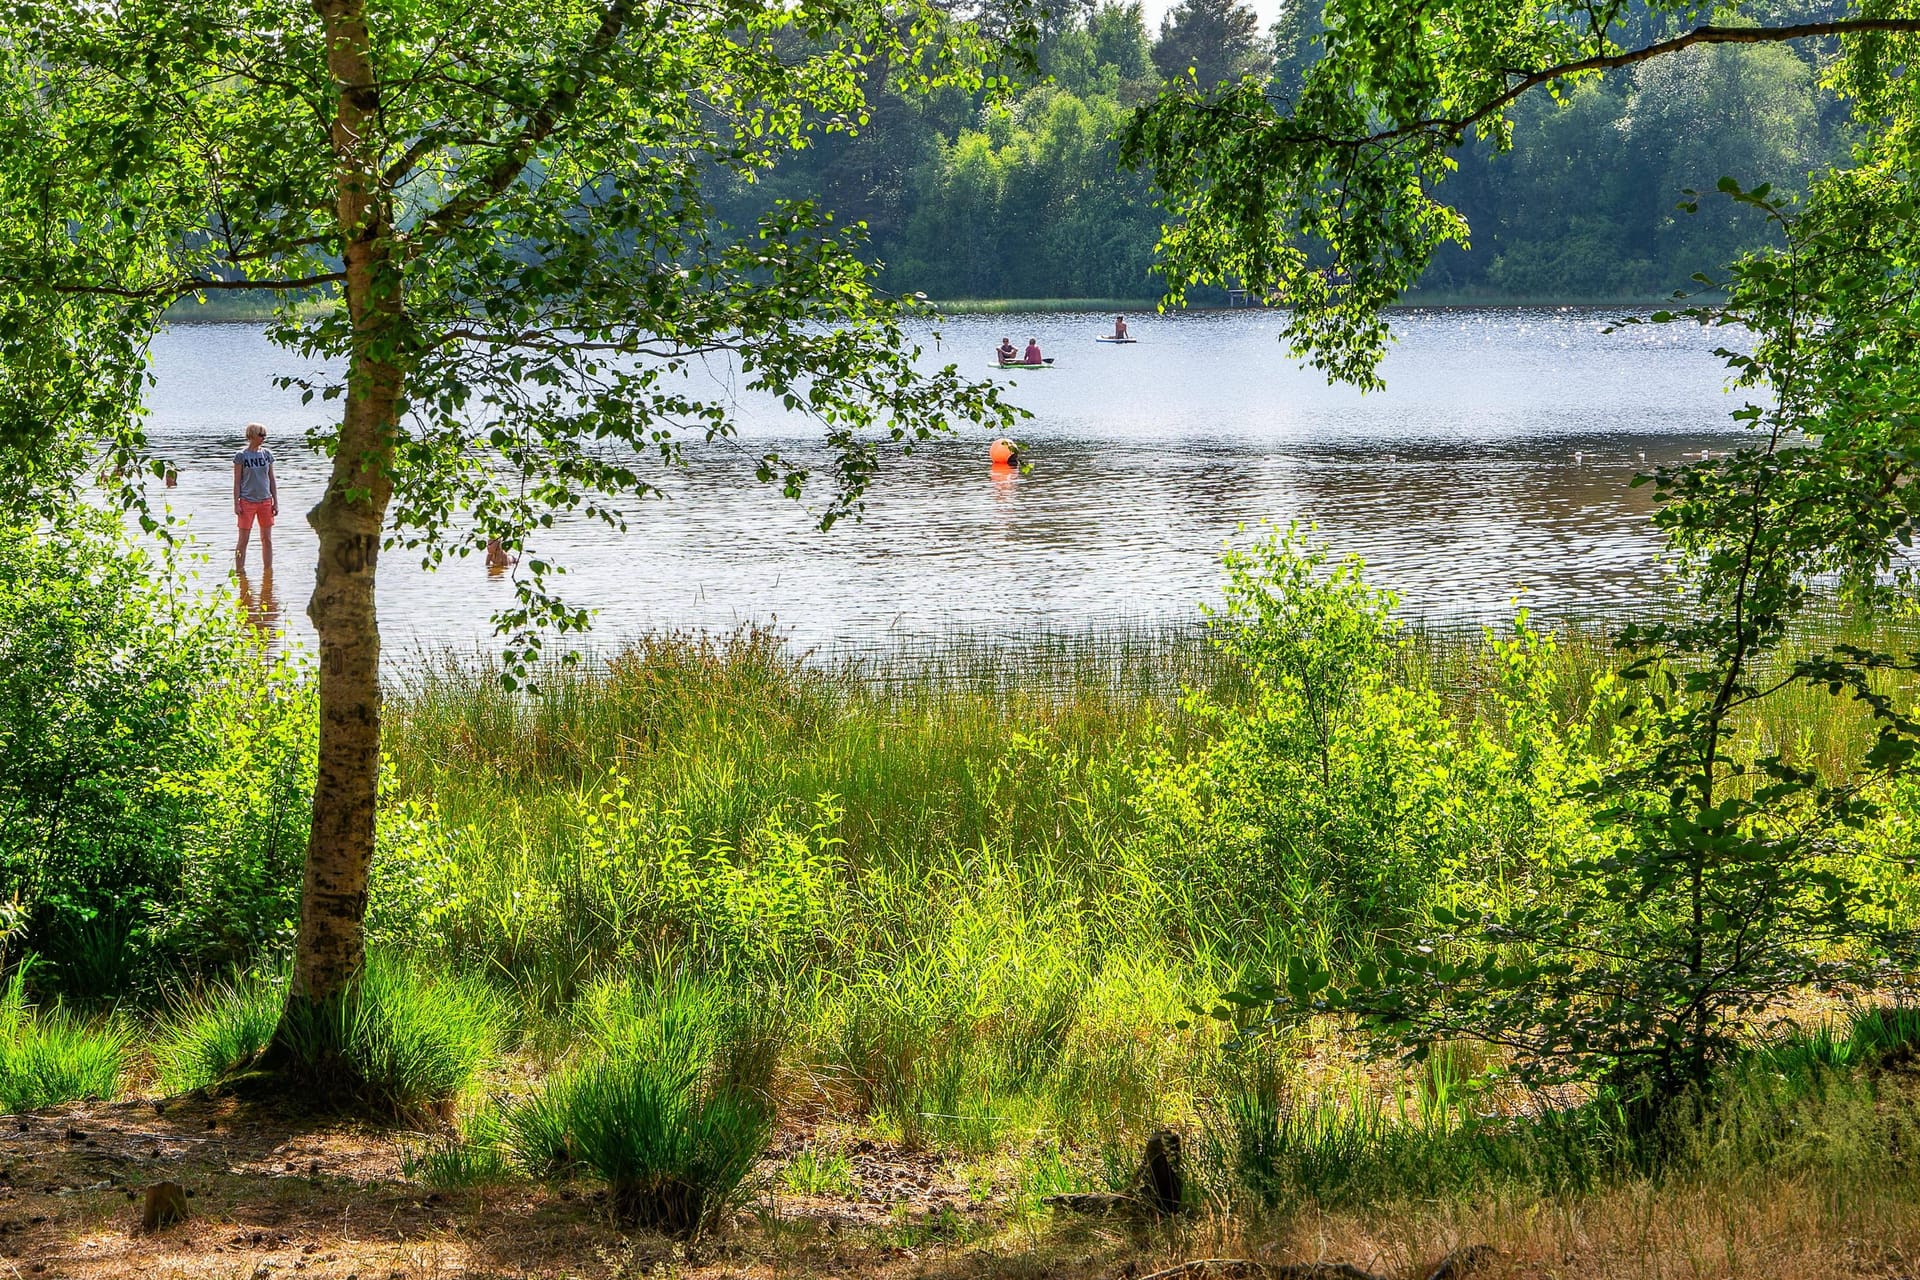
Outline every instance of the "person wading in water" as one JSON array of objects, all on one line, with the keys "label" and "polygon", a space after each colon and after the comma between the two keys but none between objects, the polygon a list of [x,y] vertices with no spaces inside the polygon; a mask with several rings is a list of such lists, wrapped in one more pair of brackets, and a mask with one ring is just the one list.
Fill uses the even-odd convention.
[{"label": "person wading in water", "polygon": [[277,479],[274,472],[272,455],[265,445],[267,428],[259,422],[246,426],[246,447],[233,458],[234,511],[238,522],[235,568],[244,569],[250,530],[258,523],[262,569],[266,574],[272,571],[272,552],[271,531],[278,512]]}]

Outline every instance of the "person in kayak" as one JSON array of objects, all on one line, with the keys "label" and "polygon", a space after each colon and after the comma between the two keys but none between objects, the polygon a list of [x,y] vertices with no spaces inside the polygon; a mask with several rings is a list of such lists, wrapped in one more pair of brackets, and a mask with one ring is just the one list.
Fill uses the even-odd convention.
[{"label": "person in kayak", "polygon": [[1123,315],[1116,315],[1114,319],[1114,330],[1112,336],[1116,339],[1123,340],[1128,338],[1128,328]]},{"label": "person in kayak", "polygon": [[1001,364],[1006,364],[1016,362],[1019,353],[1009,337],[1004,336],[996,351],[997,360]]},{"label": "person in kayak", "polygon": [[1036,337],[1030,337],[1023,356],[1023,362],[1030,365],[1038,365],[1043,363],[1044,359]]}]

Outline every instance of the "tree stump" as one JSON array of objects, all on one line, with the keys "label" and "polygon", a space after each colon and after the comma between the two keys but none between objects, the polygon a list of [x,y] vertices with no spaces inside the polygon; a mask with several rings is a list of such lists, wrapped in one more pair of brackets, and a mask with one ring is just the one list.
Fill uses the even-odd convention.
[{"label": "tree stump", "polygon": [[1154,1132],[1147,1141],[1142,1161],[1126,1193],[1086,1193],[1055,1195],[1044,1198],[1043,1203],[1081,1213],[1102,1216],[1120,1214],[1157,1217],[1173,1216],[1184,1212],[1184,1171],[1179,1133],[1163,1128]]},{"label": "tree stump", "polygon": [[146,1187],[144,1208],[141,1221],[141,1230],[151,1233],[185,1220],[189,1215],[186,1190],[181,1184],[171,1181],[162,1181]]}]

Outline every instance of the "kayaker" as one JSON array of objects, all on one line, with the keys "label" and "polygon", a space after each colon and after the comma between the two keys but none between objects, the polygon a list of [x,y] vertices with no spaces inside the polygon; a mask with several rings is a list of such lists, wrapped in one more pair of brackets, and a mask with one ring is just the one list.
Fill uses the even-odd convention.
[{"label": "kayaker", "polygon": [[1044,362],[1042,353],[1036,337],[1030,337],[1024,353],[1023,362],[1030,365],[1038,365]]},{"label": "kayaker", "polygon": [[1116,315],[1114,319],[1114,331],[1112,336],[1116,339],[1123,340],[1128,337],[1128,328],[1123,315]]},{"label": "kayaker", "polygon": [[1003,336],[1002,340],[996,351],[998,362],[1002,365],[1015,362],[1018,356],[1017,349],[1008,336]]}]

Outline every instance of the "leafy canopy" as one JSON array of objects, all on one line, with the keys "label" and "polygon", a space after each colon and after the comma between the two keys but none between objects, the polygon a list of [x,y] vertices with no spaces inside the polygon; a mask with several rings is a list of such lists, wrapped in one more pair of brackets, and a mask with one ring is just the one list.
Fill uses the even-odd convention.
[{"label": "leafy canopy", "polygon": [[1159,249],[1173,299],[1199,283],[1239,284],[1288,304],[1287,335],[1295,350],[1334,378],[1372,386],[1388,332],[1379,312],[1418,280],[1442,244],[1467,244],[1469,227],[1441,191],[1462,144],[1478,136],[1502,151],[1512,142],[1513,105],[1535,88],[1560,96],[1583,80],[1706,44],[1749,44],[1838,35],[1840,54],[1827,73],[1828,86],[1849,99],[1869,138],[1860,166],[1907,180],[1916,116],[1911,66],[1920,47],[1920,9],[1908,0],[1863,0],[1826,19],[1799,23],[1715,25],[1709,13],[1689,3],[1656,3],[1649,8],[1561,0],[1327,0],[1318,60],[1269,84],[1252,78],[1213,92],[1181,85],[1138,112],[1127,133],[1126,155],[1153,173],[1170,218]]}]

